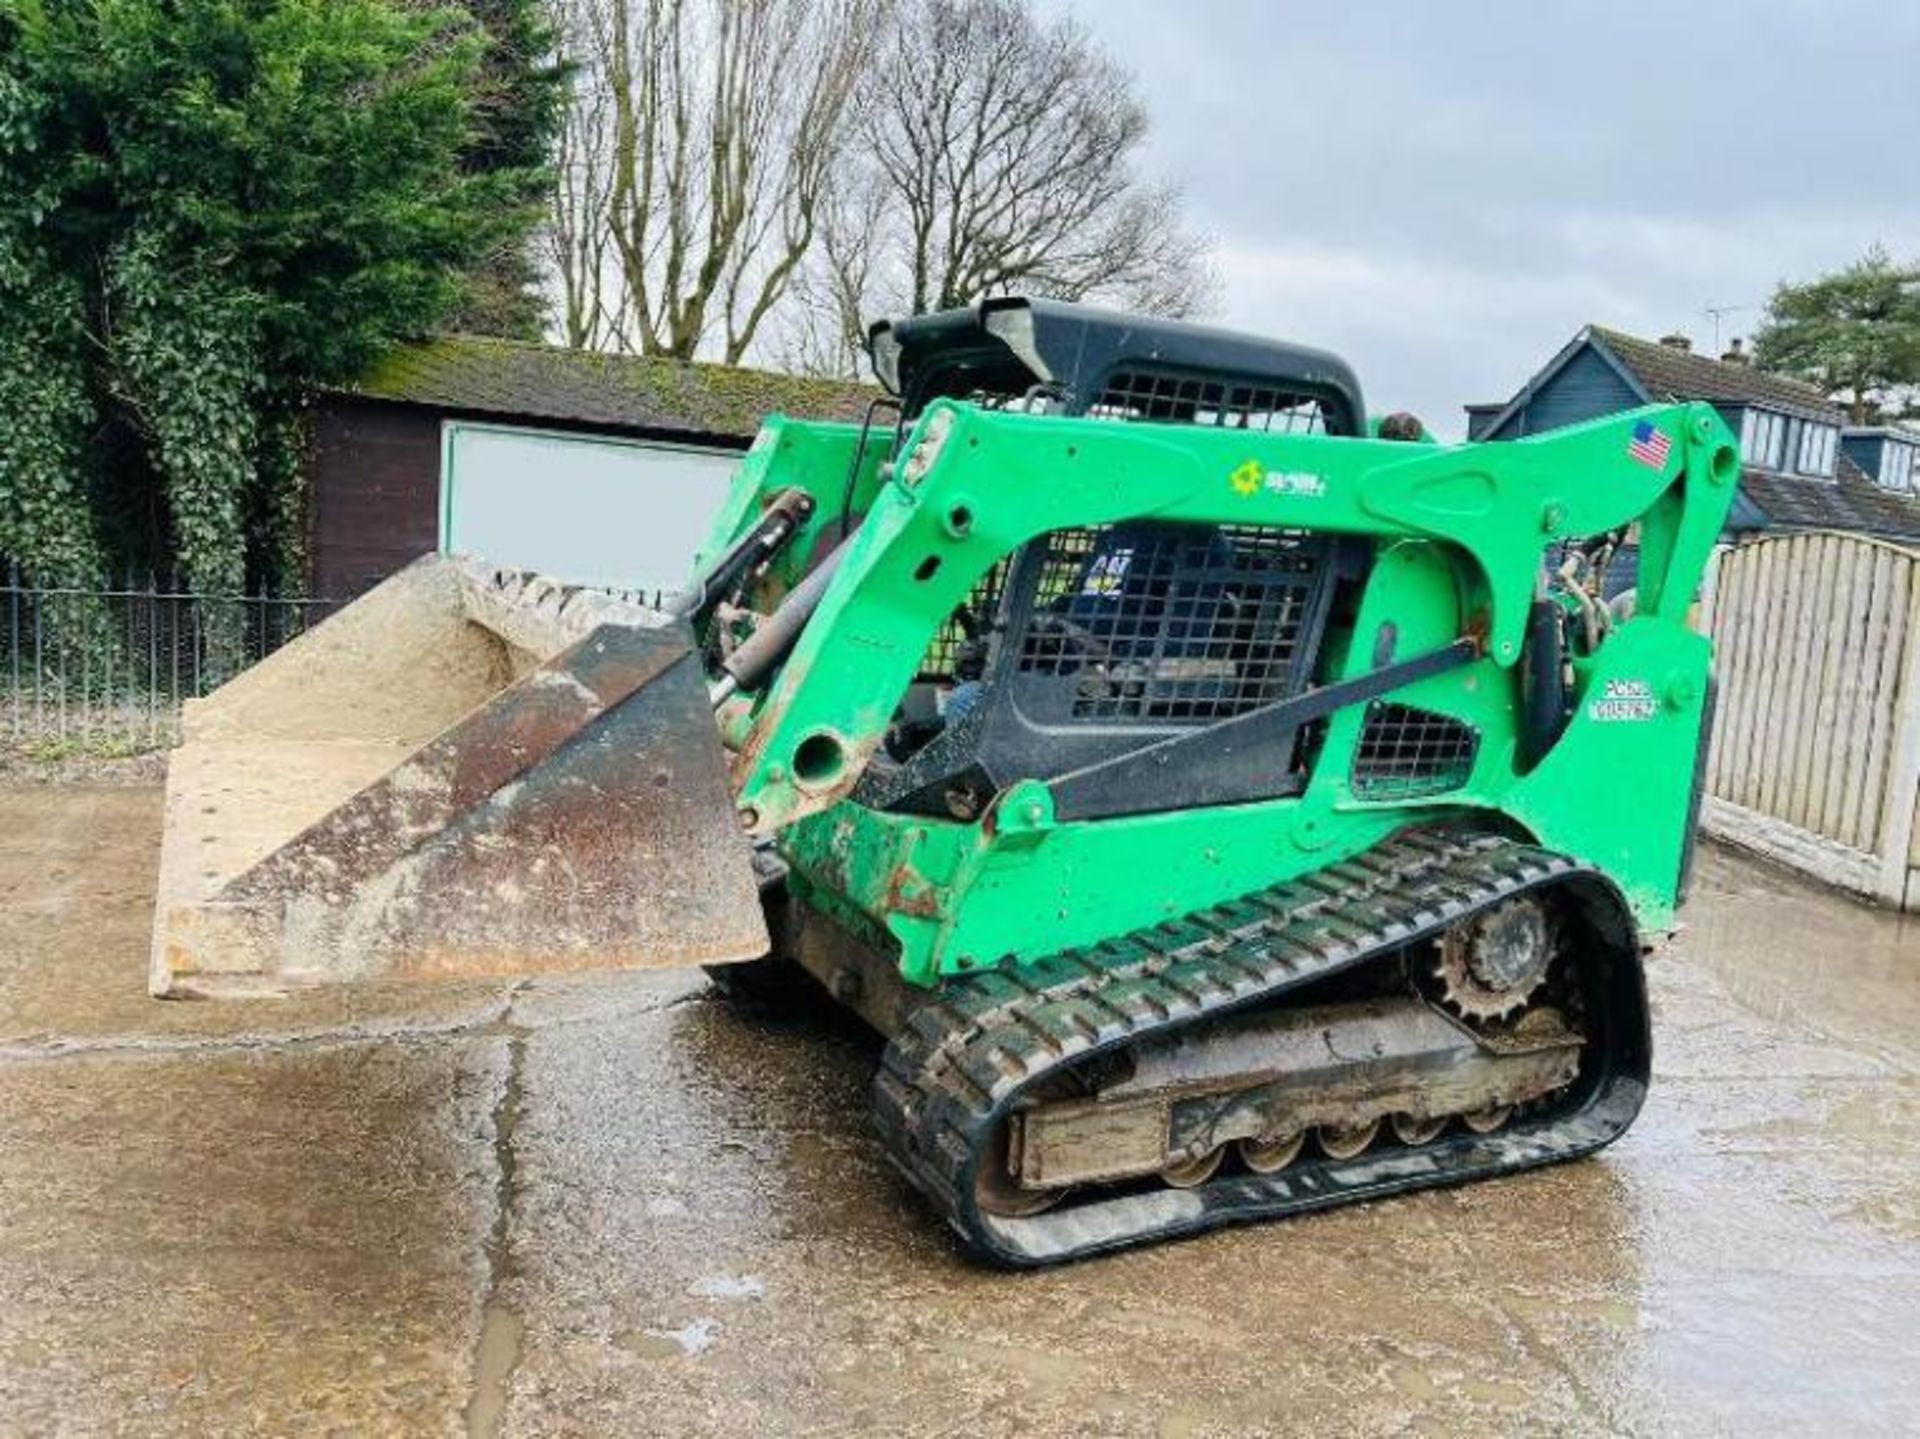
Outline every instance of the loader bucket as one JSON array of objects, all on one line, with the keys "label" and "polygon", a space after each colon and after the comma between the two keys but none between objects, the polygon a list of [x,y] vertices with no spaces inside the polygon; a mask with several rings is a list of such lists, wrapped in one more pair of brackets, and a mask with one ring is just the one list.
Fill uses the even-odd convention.
[{"label": "loader bucket", "polygon": [[697,653],[685,625],[600,592],[575,589],[454,557],[422,559],[203,700],[189,704],[170,764],[149,987],[161,996],[253,994],[318,983],[397,977],[512,975],[563,970],[669,967],[753,959],[768,948],[748,844],[739,827]]}]

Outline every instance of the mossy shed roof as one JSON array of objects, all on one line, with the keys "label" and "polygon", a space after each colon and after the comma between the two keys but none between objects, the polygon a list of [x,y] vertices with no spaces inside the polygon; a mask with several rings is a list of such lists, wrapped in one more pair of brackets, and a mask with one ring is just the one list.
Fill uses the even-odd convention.
[{"label": "mossy shed roof", "polygon": [[858,421],[879,390],[869,385],[721,365],[607,354],[474,336],[451,336],[396,348],[344,394],[442,409],[670,434],[749,441],[766,415]]}]

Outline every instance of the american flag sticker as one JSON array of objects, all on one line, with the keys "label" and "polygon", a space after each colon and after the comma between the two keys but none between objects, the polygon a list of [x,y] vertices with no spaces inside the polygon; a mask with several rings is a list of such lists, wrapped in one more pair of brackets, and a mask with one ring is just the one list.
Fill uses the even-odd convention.
[{"label": "american flag sticker", "polygon": [[1632,459],[1655,470],[1663,470],[1670,454],[1671,440],[1665,433],[1649,422],[1641,421],[1634,428],[1626,451]]}]

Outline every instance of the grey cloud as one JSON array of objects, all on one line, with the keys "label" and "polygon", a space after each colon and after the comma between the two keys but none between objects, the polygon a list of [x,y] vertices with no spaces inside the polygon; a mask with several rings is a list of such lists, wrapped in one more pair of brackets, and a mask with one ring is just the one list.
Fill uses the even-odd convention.
[{"label": "grey cloud", "polygon": [[1221,244],[1222,321],[1342,348],[1363,372],[1374,408],[1412,407],[1453,433],[1462,402],[1505,395],[1588,319],[1646,332],[1680,327],[1709,342],[1706,304],[1755,306],[1728,319],[1723,335],[1749,328],[1776,281],[1846,264],[1876,240],[1903,254],[1920,250],[1920,189],[1912,181],[1920,122],[1920,6],[1784,0],[1695,3],[1474,3],[1260,4],[1245,0],[1056,0],[1079,15],[1139,80],[1155,119],[1151,166],[1185,186],[1192,218]]}]

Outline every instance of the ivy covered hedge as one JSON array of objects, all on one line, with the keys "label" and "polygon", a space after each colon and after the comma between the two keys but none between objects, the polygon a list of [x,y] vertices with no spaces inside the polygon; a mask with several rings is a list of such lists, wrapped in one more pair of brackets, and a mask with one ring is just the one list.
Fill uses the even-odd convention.
[{"label": "ivy covered hedge", "polygon": [[[501,0],[478,8],[513,20],[513,55],[466,9],[392,0],[0,0],[0,551],[43,583],[90,582],[108,563],[175,566],[200,594],[299,584],[301,412],[316,387],[350,381],[397,339],[428,332],[472,299],[502,255],[522,251],[535,222],[560,74],[545,61],[536,0]],[[499,113],[502,64],[522,71],[517,110]]]}]

